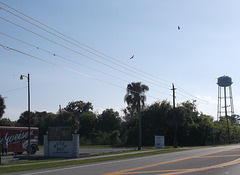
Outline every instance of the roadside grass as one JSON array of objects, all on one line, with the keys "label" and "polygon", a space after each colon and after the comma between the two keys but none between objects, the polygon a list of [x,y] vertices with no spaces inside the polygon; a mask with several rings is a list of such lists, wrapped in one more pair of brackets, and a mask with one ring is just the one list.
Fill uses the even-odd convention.
[{"label": "roadside grass", "polygon": [[80,145],[80,148],[83,149],[104,149],[113,148],[117,148],[110,145]]},{"label": "roadside grass", "polygon": [[[83,149],[101,149],[116,148],[127,148],[129,147],[122,146],[123,147],[119,146],[104,145],[80,145],[80,148]],[[42,145],[38,145],[39,148],[44,148],[44,146]],[[129,148],[133,148],[134,147],[130,147]]]},{"label": "roadside grass", "polygon": [[[30,170],[34,170],[48,168],[59,167],[73,165],[79,165],[83,164],[100,162],[107,161],[123,159],[130,158],[140,157],[153,155],[166,153],[179,151],[183,151],[183,149],[165,149],[161,150],[155,150],[148,152],[136,151],[136,153],[131,154],[115,155],[106,157],[102,157],[96,156],[90,159],[78,160],[80,159],[72,160],[73,159],[69,160],[67,158],[65,162],[65,160],[56,162],[51,159],[38,161],[34,160],[35,161],[30,161],[24,162],[27,164],[25,165],[16,165],[8,167],[1,167],[0,165],[0,174],[14,172],[25,171]],[[33,163],[37,163],[38,164],[33,164]]]},{"label": "roadside grass", "polygon": [[51,158],[53,159],[48,159],[34,160],[25,160],[13,162],[6,163],[2,163],[0,166],[1,169],[1,165],[16,165],[21,164],[22,166],[22,164],[37,163],[46,162],[50,162],[64,160],[64,158]]}]

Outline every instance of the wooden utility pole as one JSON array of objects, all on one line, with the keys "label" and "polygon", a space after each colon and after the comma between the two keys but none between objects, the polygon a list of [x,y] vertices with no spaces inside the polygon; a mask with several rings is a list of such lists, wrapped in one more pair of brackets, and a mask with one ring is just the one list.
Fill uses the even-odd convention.
[{"label": "wooden utility pole", "polygon": [[172,89],[171,89],[173,92],[173,114],[172,112],[173,116],[174,124],[175,124],[174,129],[174,143],[173,144],[174,148],[177,148],[178,147],[177,138],[177,123],[178,123],[175,113],[175,100],[176,96],[175,98],[175,93],[176,87],[175,89],[173,82],[172,84]]}]

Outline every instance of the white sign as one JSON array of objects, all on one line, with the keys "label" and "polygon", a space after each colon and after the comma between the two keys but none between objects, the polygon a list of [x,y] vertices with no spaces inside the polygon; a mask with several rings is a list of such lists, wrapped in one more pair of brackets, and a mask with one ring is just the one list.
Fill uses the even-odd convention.
[{"label": "white sign", "polygon": [[50,147],[49,154],[50,152],[49,156],[58,157],[71,157],[72,155],[73,146],[72,141],[53,141],[49,142],[49,149]]},{"label": "white sign", "polygon": [[155,136],[155,148],[158,149],[163,149],[165,144],[164,141],[164,136]]},{"label": "white sign", "polygon": [[46,135],[44,135],[44,156],[57,157],[69,157],[73,158],[75,157],[79,157],[79,135],[77,134],[73,134],[72,139],[73,140],[60,141],[62,140],[56,141],[49,141],[48,136]]}]

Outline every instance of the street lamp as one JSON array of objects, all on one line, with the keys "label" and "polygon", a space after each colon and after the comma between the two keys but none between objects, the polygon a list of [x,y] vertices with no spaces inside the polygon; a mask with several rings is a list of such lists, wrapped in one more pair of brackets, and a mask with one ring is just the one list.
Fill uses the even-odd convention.
[{"label": "street lamp", "polygon": [[28,156],[30,153],[30,77],[29,72],[27,76],[23,75],[20,76],[20,80],[23,80],[24,77],[26,77],[28,82],[28,149],[27,147],[28,151]]}]

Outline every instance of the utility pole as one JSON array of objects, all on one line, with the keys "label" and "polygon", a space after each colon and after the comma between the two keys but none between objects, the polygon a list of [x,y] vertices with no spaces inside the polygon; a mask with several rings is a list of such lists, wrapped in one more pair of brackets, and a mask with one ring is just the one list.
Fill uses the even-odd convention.
[{"label": "utility pole", "polygon": [[59,105],[59,112],[61,115],[62,110],[61,105]]},{"label": "utility pole", "polygon": [[178,123],[175,113],[175,100],[176,96],[175,98],[175,93],[176,87],[175,89],[173,82],[172,84],[172,89],[171,89],[173,92],[173,114],[172,112],[173,116],[174,124],[175,124],[174,129],[174,143],[173,144],[174,148],[177,148],[178,147],[177,138],[177,123]]},{"label": "utility pole", "polygon": [[227,125],[228,139],[229,144],[231,144],[230,132],[229,125],[229,118],[227,114],[227,107],[226,94],[226,87],[224,87],[224,91],[225,101],[224,100],[225,104],[225,116],[227,121]]}]

